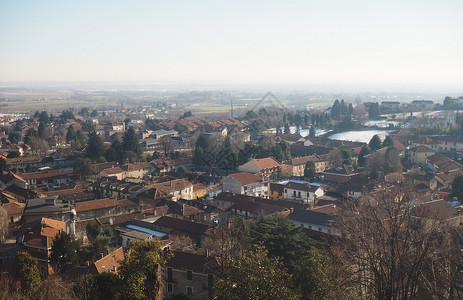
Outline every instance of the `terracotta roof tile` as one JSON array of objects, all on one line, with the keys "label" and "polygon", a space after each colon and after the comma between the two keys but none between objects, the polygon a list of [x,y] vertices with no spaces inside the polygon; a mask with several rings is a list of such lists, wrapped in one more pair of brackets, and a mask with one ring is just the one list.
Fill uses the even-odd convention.
[{"label": "terracotta roof tile", "polygon": [[237,180],[239,182],[243,185],[246,185],[254,183],[261,182],[262,180],[262,178],[260,176],[246,172],[241,172],[239,173],[231,174],[230,176]]}]

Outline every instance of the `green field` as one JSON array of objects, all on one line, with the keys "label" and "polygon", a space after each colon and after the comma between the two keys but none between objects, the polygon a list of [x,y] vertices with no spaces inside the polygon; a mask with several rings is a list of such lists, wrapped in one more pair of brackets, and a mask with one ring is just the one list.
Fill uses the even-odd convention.
[{"label": "green field", "polygon": [[230,111],[230,106],[223,105],[219,105],[214,103],[202,102],[203,103],[199,103],[192,105],[191,105],[185,108],[186,111],[190,111],[194,114],[195,113],[203,114],[220,113],[225,113]]},{"label": "green field", "polygon": [[60,112],[71,107],[79,108],[86,107],[96,107],[101,105],[96,105],[87,101],[69,100],[73,93],[74,92],[59,91],[61,92],[19,92],[15,93],[5,92],[0,92],[0,99],[7,99],[11,101],[4,101],[0,102],[0,112],[5,113],[19,113],[40,111],[45,110],[51,112]]}]

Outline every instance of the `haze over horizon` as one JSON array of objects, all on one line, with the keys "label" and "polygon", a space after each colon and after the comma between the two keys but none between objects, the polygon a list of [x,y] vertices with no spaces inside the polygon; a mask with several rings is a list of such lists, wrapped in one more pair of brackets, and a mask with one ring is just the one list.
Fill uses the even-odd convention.
[{"label": "haze over horizon", "polygon": [[84,1],[74,2],[52,1],[0,1],[0,36],[2,40],[0,51],[0,82],[50,81],[69,82],[181,82],[238,85],[260,84],[301,85],[309,83],[318,86],[354,86],[377,87],[381,89],[398,87],[437,90],[463,91],[463,77],[460,73],[463,68],[463,18],[463,1],[390,1],[386,2],[366,1],[276,1],[268,2],[222,1],[139,1],[130,3],[121,1]]}]

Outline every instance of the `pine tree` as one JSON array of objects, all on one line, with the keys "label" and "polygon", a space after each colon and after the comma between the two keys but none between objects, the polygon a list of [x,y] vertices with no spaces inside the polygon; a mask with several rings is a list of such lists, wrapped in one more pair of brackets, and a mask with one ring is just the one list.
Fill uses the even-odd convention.
[{"label": "pine tree", "polygon": [[131,126],[124,134],[122,144],[122,149],[124,153],[128,153],[126,152],[131,151],[134,153],[138,156],[140,156],[143,152],[142,148],[140,144],[139,139],[134,130]]},{"label": "pine tree", "polygon": [[382,146],[381,140],[380,139],[378,135],[374,135],[368,144],[372,151],[375,151],[381,148]]},{"label": "pine tree", "polygon": [[97,161],[100,157],[104,155],[105,151],[105,147],[100,137],[96,132],[97,131],[92,131],[88,136],[87,148],[86,155],[93,161]]},{"label": "pine tree", "polygon": [[391,136],[387,135],[382,144],[383,147],[389,147],[394,146],[394,142]]},{"label": "pine tree", "polygon": [[314,126],[311,126],[310,129],[309,134],[309,138],[315,138],[316,134],[315,131]]},{"label": "pine tree", "polygon": [[66,136],[66,140],[68,143],[71,142],[71,141],[76,139],[76,132],[73,126],[71,124],[68,128]]},{"label": "pine tree", "polygon": [[360,166],[364,166],[365,164],[365,156],[371,153],[371,150],[369,146],[365,143],[362,147],[361,151],[360,151],[358,159],[358,163]]}]

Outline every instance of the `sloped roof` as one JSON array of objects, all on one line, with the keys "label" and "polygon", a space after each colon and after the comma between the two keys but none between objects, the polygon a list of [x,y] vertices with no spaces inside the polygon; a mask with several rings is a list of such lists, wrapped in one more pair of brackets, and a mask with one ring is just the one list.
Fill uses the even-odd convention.
[{"label": "sloped roof", "polygon": [[76,212],[81,212],[100,209],[121,206],[119,207],[128,206],[137,206],[137,204],[127,199],[118,200],[111,198],[103,198],[105,199],[100,199],[87,201],[79,202],[75,204],[76,208],[75,207]]},{"label": "sloped roof", "polygon": [[269,169],[273,168],[280,167],[280,163],[279,163],[274,159],[271,157],[266,157],[268,158],[256,159],[252,159],[251,161],[255,163],[260,169]]},{"label": "sloped roof", "polygon": [[463,165],[449,158],[442,154],[438,153],[433,155],[432,155],[427,158],[428,162],[436,166],[436,173],[444,172],[448,172],[463,169]]},{"label": "sloped roof", "polygon": [[400,142],[396,140],[394,140],[394,146],[397,150],[401,151],[405,151],[406,149],[406,147]]},{"label": "sloped roof", "polygon": [[410,151],[412,152],[421,153],[432,152],[434,153],[435,151],[423,145],[419,145],[419,146],[411,148]]},{"label": "sloped roof", "polygon": [[319,156],[315,155],[311,155],[307,156],[299,157],[291,159],[291,165],[295,166],[296,165],[305,165],[307,162],[311,161],[315,162],[316,161],[321,161],[321,159]]},{"label": "sloped roof", "polygon": [[251,213],[257,215],[259,214],[268,215],[279,213],[287,210],[287,209],[281,206],[280,206],[254,201],[238,200],[240,201],[235,202],[230,208]]},{"label": "sloped roof", "polygon": [[417,216],[433,219],[439,219],[443,220],[458,216],[459,214],[458,210],[450,205],[445,199],[435,200],[436,201],[425,202],[418,206],[413,209],[413,213]]},{"label": "sloped roof", "polygon": [[19,180],[23,182],[24,182],[24,179],[17,175],[13,173],[8,173],[4,174],[0,174],[0,181],[6,184],[7,184],[15,179]]},{"label": "sloped roof", "polygon": [[295,221],[323,226],[331,226],[334,221],[333,217],[331,215],[311,210],[294,209],[294,210],[290,215],[289,213],[289,218]]},{"label": "sloped roof", "polygon": [[166,266],[174,269],[189,270],[198,273],[210,273],[214,268],[217,264],[216,258],[209,256],[201,255],[193,253],[178,251],[172,251],[173,257],[166,262]]},{"label": "sloped roof", "polygon": [[19,176],[25,180],[31,180],[35,179],[36,180],[48,178],[49,178],[70,177],[74,175],[74,173],[72,169],[68,169],[70,170],[49,170],[40,172],[24,173],[20,174]]},{"label": "sloped roof", "polygon": [[241,173],[237,173],[229,175],[235,179],[243,185],[246,185],[254,183],[261,182],[262,180],[263,179],[259,176],[251,173],[245,172],[239,172]]},{"label": "sloped roof", "polygon": [[166,216],[163,216],[154,222],[155,225],[164,227],[169,228],[175,231],[179,232],[183,232],[197,235],[202,234],[208,229],[208,226],[204,224],[189,221]]},{"label": "sloped roof", "polygon": [[119,167],[112,167],[114,168],[109,168],[103,169],[104,172],[109,175],[114,174],[118,174],[123,172],[123,170]]},{"label": "sloped roof", "polygon": [[10,203],[5,203],[2,205],[5,209],[7,211],[8,215],[13,215],[22,214],[25,204],[17,202],[8,202]]},{"label": "sloped roof", "polygon": [[96,261],[95,261],[94,265],[99,275],[100,274],[104,272],[114,272],[114,268],[116,269],[116,273],[120,266],[119,260],[121,262],[124,258],[124,252],[122,247],[119,247],[119,248],[110,253],[102,258]]}]

